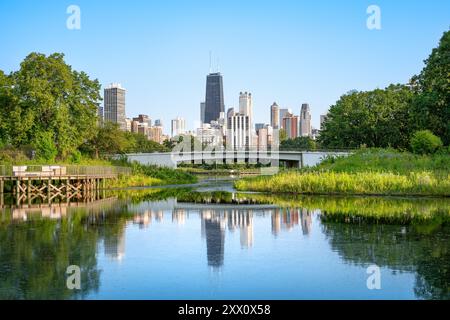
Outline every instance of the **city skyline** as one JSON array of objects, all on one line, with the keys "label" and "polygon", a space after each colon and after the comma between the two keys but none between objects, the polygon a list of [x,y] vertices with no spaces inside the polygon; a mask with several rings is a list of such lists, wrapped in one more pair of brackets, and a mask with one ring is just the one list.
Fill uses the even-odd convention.
[{"label": "city skyline", "polygon": [[[108,83],[119,82],[127,89],[127,118],[142,113],[161,119],[167,124],[178,116],[185,116],[188,129],[199,127],[198,106],[204,99],[204,79],[209,67],[209,51],[213,53],[213,66],[219,65],[225,80],[224,90],[225,110],[231,107],[238,108],[235,95],[243,90],[254,94],[254,123],[268,122],[267,110],[275,100],[282,109],[291,108],[297,115],[302,103],[307,102],[311,105],[313,127],[320,128],[320,117],[343,94],[350,90],[368,90],[385,86],[392,82],[406,83],[413,74],[419,72],[429,54],[428,49],[434,45],[448,26],[447,14],[450,4],[442,2],[422,3],[410,0],[407,5],[400,2],[377,1],[382,13],[382,30],[367,30],[366,25],[368,3],[364,1],[350,4],[327,1],[316,3],[297,3],[289,0],[283,3],[221,3],[213,4],[206,2],[155,4],[138,3],[134,6],[82,1],[75,3],[81,8],[81,30],[67,30],[66,25],[68,3],[55,4],[50,1],[42,1],[39,6],[32,6],[29,1],[0,3],[0,25],[9,32],[2,34],[3,49],[0,53],[1,69],[8,72],[16,69],[22,59],[29,53],[35,51],[44,53],[63,52],[74,69],[86,71],[91,78],[98,78],[104,89]],[[113,33],[121,42],[120,47],[108,37]],[[115,24],[105,23],[110,17],[114,17]]]}]

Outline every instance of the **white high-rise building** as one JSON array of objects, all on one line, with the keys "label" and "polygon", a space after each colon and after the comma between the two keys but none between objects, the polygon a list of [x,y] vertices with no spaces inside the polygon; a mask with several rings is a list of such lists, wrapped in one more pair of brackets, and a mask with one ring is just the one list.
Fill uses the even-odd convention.
[{"label": "white high-rise building", "polygon": [[311,116],[309,104],[305,103],[303,103],[301,108],[300,119],[300,136],[305,137],[312,137]]},{"label": "white high-rise building", "polygon": [[202,126],[196,130],[196,133],[197,139],[201,142],[203,146],[210,146],[214,147],[221,146],[223,142],[223,135],[221,127],[218,125],[213,125],[216,123],[212,120],[212,124],[202,124]]},{"label": "white high-rise building", "polygon": [[174,137],[185,133],[185,122],[184,118],[178,117],[177,118],[172,120],[171,123],[171,136]]},{"label": "white high-rise building", "polygon": [[239,101],[239,111],[242,115],[249,116],[252,120],[252,111],[253,107],[252,94],[247,92],[243,93],[244,92],[240,92]]},{"label": "white high-rise building", "polygon": [[253,123],[253,105],[252,94],[248,92],[240,92],[239,99],[239,112],[241,115],[248,116],[249,126],[250,129],[249,134],[249,144],[253,144],[253,138],[256,137],[256,133],[254,132]]},{"label": "white high-rise building", "polygon": [[227,133],[226,148],[229,150],[245,150],[249,148],[251,141],[251,133],[250,118],[248,115],[244,115],[240,113],[234,113],[228,112],[227,129]]}]

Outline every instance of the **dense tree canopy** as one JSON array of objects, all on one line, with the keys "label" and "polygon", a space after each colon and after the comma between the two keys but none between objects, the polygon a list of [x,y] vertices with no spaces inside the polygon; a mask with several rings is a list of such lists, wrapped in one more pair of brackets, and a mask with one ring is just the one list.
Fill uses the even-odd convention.
[{"label": "dense tree canopy", "polygon": [[450,142],[450,31],[446,31],[443,35],[437,48],[433,49],[431,54],[425,62],[425,66],[421,73],[417,76],[413,77],[412,84],[418,93],[416,102],[413,106],[415,116],[414,121],[419,129],[428,129],[440,137],[447,146]]},{"label": "dense tree canopy", "polygon": [[97,133],[79,148],[85,153],[97,158],[102,155],[109,154],[135,153],[142,152],[147,153],[154,152],[164,152],[169,151],[166,147],[156,142],[148,140],[148,139],[145,135],[138,133],[125,132],[121,130],[118,124],[109,122],[105,122],[103,126],[99,127]]},{"label": "dense tree canopy", "polygon": [[364,144],[370,147],[397,147],[404,148],[408,146],[410,134],[410,128],[408,127],[410,120],[409,107],[413,100],[413,93],[409,87],[400,85],[392,85],[383,90],[381,89],[365,92],[352,92],[343,96],[331,107],[324,125],[325,129],[321,132],[319,140],[325,147],[338,148],[357,148]]},{"label": "dense tree canopy", "polygon": [[2,111],[0,121],[0,136],[2,143],[18,147],[26,145],[33,145],[38,152],[44,138],[46,148],[53,148],[47,143],[53,144],[59,157],[66,158],[86,140],[91,138],[96,134],[97,114],[97,109],[100,99],[100,83],[96,80],[92,80],[83,72],[77,72],[64,62],[64,55],[56,53],[48,56],[36,53],[32,53],[22,62],[19,70],[6,76],[1,72],[0,79],[0,102]]}]

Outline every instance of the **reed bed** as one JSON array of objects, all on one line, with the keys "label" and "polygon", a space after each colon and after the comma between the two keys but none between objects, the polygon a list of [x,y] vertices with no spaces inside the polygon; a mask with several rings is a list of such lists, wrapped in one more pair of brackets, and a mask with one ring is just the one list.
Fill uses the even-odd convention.
[{"label": "reed bed", "polygon": [[426,171],[420,172],[412,172],[408,174],[399,174],[387,172],[356,172],[352,173],[342,172],[297,172],[284,172],[271,177],[246,178],[235,182],[236,189],[240,191],[251,191],[277,193],[310,194],[344,194],[367,195],[412,195],[435,196],[442,196],[446,197],[450,196],[450,175],[444,178],[438,178],[431,172]]}]

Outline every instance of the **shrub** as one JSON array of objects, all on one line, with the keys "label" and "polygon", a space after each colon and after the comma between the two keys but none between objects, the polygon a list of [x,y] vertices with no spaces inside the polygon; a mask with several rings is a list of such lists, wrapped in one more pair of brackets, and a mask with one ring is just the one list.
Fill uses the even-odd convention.
[{"label": "shrub", "polygon": [[423,131],[418,131],[414,133],[411,139],[410,144],[413,152],[417,154],[433,154],[443,146],[443,144],[440,138],[434,135],[431,131],[427,130],[421,130]]},{"label": "shrub", "polygon": [[73,151],[69,158],[71,163],[78,164],[80,163],[82,159],[82,155],[80,151],[76,150],[74,151]]},{"label": "shrub", "polygon": [[57,147],[55,145],[53,137],[53,133],[49,132],[42,132],[37,134],[36,139],[34,143],[34,147],[36,148],[36,158],[39,159],[49,161],[54,161],[58,153]]},{"label": "shrub", "polygon": [[2,149],[0,149],[0,164],[10,164],[23,162],[28,160],[28,158],[25,153],[21,150],[16,149],[12,147],[9,146]]}]

